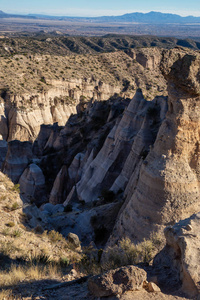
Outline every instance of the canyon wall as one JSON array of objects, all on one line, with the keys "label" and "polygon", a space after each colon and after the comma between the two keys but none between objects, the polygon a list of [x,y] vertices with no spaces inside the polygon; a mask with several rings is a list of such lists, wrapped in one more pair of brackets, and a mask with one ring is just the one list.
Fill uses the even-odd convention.
[{"label": "canyon wall", "polygon": [[120,87],[116,87],[91,78],[86,79],[72,79],[69,81],[52,80],[48,81],[49,87],[48,91],[35,93],[18,95],[12,95],[8,93],[4,96],[4,102],[2,98],[0,109],[1,118],[0,121],[0,133],[4,139],[10,141],[16,139],[23,141],[34,141],[38,136],[41,124],[52,124],[57,122],[59,126],[64,126],[69,118],[71,114],[77,114],[77,109],[81,110],[84,106],[86,102],[98,100],[99,101],[107,99],[116,93],[120,93]]},{"label": "canyon wall", "polygon": [[[200,165],[199,147],[200,135],[200,112],[199,108],[200,98],[200,58],[198,53],[177,48],[172,50],[163,50],[160,54],[159,59],[153,59],[151,53],[148,64],[145,54],[138,58],[142,67],[152,69],[159,67],[168,84],[168,97],[162,96],[157,96],[150,101],[145,99],[141,89],[137,89],[132,101],[118,96],[106,101],[101,100],[119,90],[99,82],[81,83],[73,83],[76,94],[69,94],[69,86],[62,95],[66,92],[70,99],[77,98],[78,114],[73,116],[67,121],[68,115],[59,119],[58,107],[66,107],[56,97],[53,93],[45,96],[49,99],[54,97],[54,103],[52,107],[48,106],[49,112],[57,111],[52,122],[59,122],[53,126],[49,125],[35,126],[31,133],[28,121],[28,128],[22,126],[22,121],[14,124],[11,131],[13,136],[22,134],[21,138],[32,140],[36,139],[36,132],[40,132],[31,150],[31,145],[27,145],[21,153],[20,147],[24,146],[14,141],[8,143],[8,151],[3,167],[4,172],[15,182],[20,181],[23,191],[31,196],[35,195],[53,204],[71,205],[72,211],[81,213],[83,209],[90,209],[95,205],[100,206],[112,202],[119,202],[121,207],[113,231],[109,240],[110,245],[126,235],[136,242],[148,237],[152,231],[160,231],[168,224],[172,224],[178,219],[185,218],[199,211]],[[49,123],[47,114],[39,119],[45,124]],[[41,187],[35,177],[38,173],[42,179]],[[20,162],[20,158],[27,150],[28,156]],[[85,105],[86,97],[94,98],[90,102]],[[38,102],[33,97],[33,106],[38,106]],[[1,119],[3,125],[6,117],[6,112]],[[36,185],[36,189],[31,188],[32,184]],[[17,99],[18,107],[21,100]],[[100,92],[94,95],[94,90]],[[70,106],[67,102],[66,109]],[[98,90],[94,85],[98,84]],[[44,189],[45,183],[48,188]],[[60,93],[58,82],[57,87]]]},{"label": "canyon wall", "polygon": [[[125,192],[128,196],[117,221],[111,238],[118,239],[124,236],[128,236],[133,240],[137,241],[149,236],[152,231],[157,231],[162,229],[164,225],[172,223],[176,220],[187,217],[194,213],[199,211],[200,207],[199,201],[200,193],[200,150],[199,146],[200,138],[200,79],[199,75],[200,69],[200,58],[198,54],[190,54],[176,50],[164,51],[163,58],[161,66],[165,77],[168,81],[168,111],[164,120],[160,128],[155,142],[144,162],[140,165],[139,176],[136,186],[134,176],[129,182]],[[128,193],[129,186],[134,186],[135,188],[132,193]]]}]

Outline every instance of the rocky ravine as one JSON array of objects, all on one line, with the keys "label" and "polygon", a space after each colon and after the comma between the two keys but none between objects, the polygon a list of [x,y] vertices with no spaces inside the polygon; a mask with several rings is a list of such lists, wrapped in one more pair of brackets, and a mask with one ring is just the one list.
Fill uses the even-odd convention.
[{"label": "rocky ravine", "polygon": [[105,53],[93,56],[89,54],[85,55],[54,56],[46,55],[20,55],[16,54],[8,57],[2,57],[0,61],[0,65],[3,74],[0,78],[0,133],[4,139],[10,141],[16,139],[23,141],[34,141],[38,136],[41,124],[52,124],[56,122],[61,126],[65,125],[70,115],[84,110],[90,102],[106,100],[115,94],[118,94],[123,97],[133,97],[138,86],[142,88],[145,95],[152,99],[157,95],[161,95],[166,92],[166,83],[159,68],[159,64],[161,59],[161,50],[156,48],[139,49],[126,51],[117,51],[113,53]]},{"label": "rocky ravine", "polygon": [[[112,244],[125,235],[137,242],[148,236],[151,232],[162,230],[164,226],[178,219],[187,217],[199,210],[199,114],[199,53],[177,48],[169,51],[165,50],[161,51],[158,59],[142,54],[128,53],[129,57],[136,59],[143,68],[160,68],[168,84],[168,98],[159,95],[151,101],[145,100],[142,92],[139,88],[131,102],[120,97],[106,102],[91,102],[78,111],[78,115],[72,116],[64,127],[43,126],[34,144],[32,149],[27,150],[30,155],[26,157],[27,162],[20,162],[20,147],[23,148],[23,144],[16,146],[16,142],[9,143],[9,149],[2,170],[16,182],[19,180],[24,193],[28,195],[39,205],[48,200],[54,204],[72,205],[72,209],[67,218],[65,214],[53,218],[50,214],[48,221],[65,235],[70,231],[78,232],[81,239],[85,241],[93,240],[95,236],[95,231],[103,229],[107,239],[115,223],[109,242]],[[104,215],[106,210],[105,192],[110,190],[115,194],[113,203],[106,207],[114,212],[112,224],[106,224]],[[39,185],[34,174],[40,174],[42,185]],[[122,204],[117,220],[116,214]],[[19,157],[16,153],[14,147],[18,148]],[[44,180],[49,187],[45,190]],[[106,238],[100,242],[105,243]],[[111,92],[108,88],[107,95]],[[116,207],[114,211],[112,205]],[[109,201],[112,202],[112,196]]]},{"label": "rocky ravine", "polygon": [[[112,245],[125,236],[129,237],[132,241],[137,242],[149,237],[152,232],[161,232],[166,225],[172,225],[178,220],[188,218],[194,214],[189,225],[187,221],[166,229],[167,246],[172,264],[175,266],[176,282],[180,280],[185,291],[194,296],[199,293],[199,270],[194,270],[198,254],[198,234],[200,179],[200,108],[200,54],[196,52],[177,48],[172,50],[162,50],[159,60],[138,57],[143,68],[159,68],[167,82],[168,88],[168,97],[158,95],[150,100],[146,100],[141,89],[137,90],[132,100],[116,94],[107,101],[89,101],[83,105],[79,104],[75,115],[71,115],[66,124],[43,125],[37,129],[39,133],[33,144],[29,141],[9,141],[8,146],[4,140],[1,144],[1,157],[2,169],[15,183],[19,182],[21,186],[21,195],[24,202],[29,203],[26,211],[33,215],[31,227],[37,226],[37,215],[39,211],[40,224],[48,229],[56,229],[65,236],[70,232],[78,233],[83,245],[87,245],[93,240],[98,247]],[[165,258],[165,251],[164,258],[159,256],[154,260],[155,265]],[[189,240],[194,246],[194,258],[189,245]],[[129,57],[136,59],[134,53],[128,52]],[[40,211],[33,205],[39,206]],[[159,279],[162,285],[163,279]]]}]

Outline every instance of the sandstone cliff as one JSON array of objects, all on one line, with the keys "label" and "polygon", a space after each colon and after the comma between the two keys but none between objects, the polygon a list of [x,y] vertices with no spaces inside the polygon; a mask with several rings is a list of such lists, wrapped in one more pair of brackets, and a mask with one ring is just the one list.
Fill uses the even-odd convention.
[{"label": "sandstone cliff", "polygon": [[[46,189],[44,198],[49,194],[49,202],[55,204],[62,203],[72,205],[72,210],[77,208],[80,203],[86,203],[86,208],[91,208],[93,202],[101,206],[104,192],[112,191],[111,201],[121,201],[123,196],[124,203],[117,218],[110,243],[114,242],[124,236],[128,236],[133,240],[137,241],[149,236],[150,232],[160,230],[167,224],[181,218],[186,217],[198,211],[199,187],[199,65],[199,54],[180,49],[166,50],[152,50],[148,49],[129,53],[137,62],[143,70],[148,68],[152,70],[160,68],[168,84],[168,99],[163,96],[157,96],[149,102],[139,88],[131,101],[118,96],[106,101],[91,101],[85,105],[84,99],[81,100],[81,92],[76,94],[77,100],[79,96],[78,114],[70,117],[66,124],[42,125],[38,136],[33,146],[33,154],[29,153],[26,159],[16,161],[19,150],[16,151],[14,145],[10,144],[3,170],[16,182],[20,179],[24,190],[31,195],[35,193],[31,187],[25,188],[26,183],[35,184],[34,176],[29,165],[35,157],[39,157],[38,165],[45,179]],[[99,91],[103,85],[103,97],[107,97],[114,92],[113,88],[99,83]],[[90,97],[94,86],[86,82],[83,89]],[[54,105],[61,105],[54,97]],[[21,167],[16,171],[17,163]],[[59,122],[59,117],[52,120]]]},{"label": "sandstone cliff", "polygon": [[[199,132],[200,120],[199,99],[199,86],[200,82],[199,71],[199,54],[195,53],[189,54],[179,49],[168,51],[164,51],[161,65],[164,75],[168,81],[168,111],[165,119],[160,128],[155,142],[139,171],[139,177],[136,186],[134,178],[129,183],[127,187],[131,185],[135,186],[135,191],[129,194],[115,227],[113,234],[117,239],[125,235],[127,235],[136,240],[140,240],[148,235],[154,230],[159,230],[162,226],[179,219],[189,216],[193,213],[199,211],[199,185],[200,181],[199,174],[200,163],[199,146],[200,137]],[[125,193],[129,191],[126,189]]]},{"label": "sandstone cliff", "polygon": [[[102,148],[93,161],[89,164],[82,175],[81,179],[77,184],[77,192],[79,198],[88,202],[95,200],[100,196],[103,189],[110,189],[116,192],[125,188],[130,176],[129,174],[125,177],[123,168],[129,155],[131,156],[131,164],[134,164],[134,159],[136,162],[136,166],[143,154],[149,151],[149,146],[154,143],[155,135],[158,125],[158,120],[153,122],[152,117],[148,115],[148,110],[154,109],[155,104],[158,110],[160,110],[160,104],[164,103],[164,99],[157,99],[151,102],[146,101],[143,96],[141,90],[138,90],[136,94],[125,111],[118,125],[115,125],[109,134]],[[134,154],[132,155],[134,148],[136,148]],[[128,168],[130,168],[130,164],[128,162]]]},{"label": "sandstone cliff", "polygon": [[75,79],[67,82],[59,81],[51,81],[50,83],[52,87],[45,92],[41,92],[37,94],[25,94],[13,96],[8,93],[5,97],[5,103],[1,103],[2,114],[1,117],[1,125],[0,134],[8,141],[16,139],[23,141],[34,141],[38,136],[41,124],[50,124],[57,123],[61,126],[64,126],[71,114],[77,113],[77,105],[82,105],[84,99],[91,100],[89,99],[98,100],[102,100],[107,99],[111,96],[120,91],[119,87],[114,87],[91,79],[85,80],[75,80]]},{"label": "sandstone cliff", "polygon": [[52,124],[56,122],[61,126],[64,126],[70,115],[83,111],[86,107],[88,102],[107,100],[116,93],[123,97],[133,97],[136,88],[141,87],[150,100],[157,95],[162,95],[166,90],[166,84],[159,68],[159,64],[161,57],[161,50],[156,48],[149,49],[145,48],[130,52],[118,51],[111,53],[105,53],[94,56],[90,55],[63,56],[37,55],[17,55],[11,56],[9,61],[5,58],[1,58],[0,65],[3,75],[0,79],[0,94],[1,98],[0,111],[0,134],[8,141],[16,139],[23,141],[34,141],[38,136],[41,124]]},{"label": "sandstone cliff", "polygon": [[158,275],[158,281],[160,286],[170,286],[171,289],[179,287],[191,297],[194,297],[200,294],[199,280],[200,276],[199,263],[199,226],[200,214],[197,213],[184,220],[181,220],[173,226],[166,227],[164,232],[166,240],[166,245],[163,249],[154,259],[153,265]]}]

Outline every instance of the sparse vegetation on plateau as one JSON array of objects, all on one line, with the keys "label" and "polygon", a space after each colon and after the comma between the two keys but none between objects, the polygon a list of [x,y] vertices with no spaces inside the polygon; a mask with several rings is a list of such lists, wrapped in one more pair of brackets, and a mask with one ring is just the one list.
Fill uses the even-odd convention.
[{"label": "sparse vegetation on plateau", "polygon": [[[153,88],[151,92],[151,99],[157,94],[162,94],[158,90],[158,79],[159,81],[160,90],[165,90],[165,81],[161,82],[161,77],[157,73],[153,75],[150,70],[148,78],[146,75],[147,70],[142,67],[138,62],[136,62],[128,55],[123,51],[118,50],[110,53],[96,53],[92,55],[90,53],[68,54],[63,55],[51,54],[44,55],[42,53],[26,55],[22,53],[8,54],[0,59],[0,66],[3,74],[0,78],[1,89],[0,94],[3,99],[5,98],[6,94],[9,94],[12,102],[12,96],[17,95],[23,96],[24,93],[34,94],[37,98],[37,94],[48,90],[56,84],[60,82],[64,83],[68,80],[77,79],[97,80],[115,86],[120,86],[123,93],[131,93],[131,95],[139,83],[141,88],[142,88],[148,92],[146,96],[149,96],[149,86]],[[72,104],[74,100],[73,97],[67,97],[64,96],[59,99],[55,99],[62,103]],[[23,111],[30,107],[32,103],[26,103],[22,101],[17,104],[18,108]],[[138,76],[143,79],[138,82],[137,78]],[[84,100],[83,95],[80,101]]]}]

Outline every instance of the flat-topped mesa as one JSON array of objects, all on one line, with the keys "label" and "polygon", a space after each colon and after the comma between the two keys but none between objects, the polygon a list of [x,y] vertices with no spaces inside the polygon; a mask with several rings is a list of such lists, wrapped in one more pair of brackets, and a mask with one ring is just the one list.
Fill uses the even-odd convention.
[{"label": "flat-topped mesa", "polygon": [[154,145],[141,167],[138,182],[135,190],[131,196],[126,201],[114,229],[111,242],[125,235],[130,237],[136,241],[148,237],[152,230],[161,230],[163,225],[167,224],[177,219],[185,218],[200,210],[200,204],[199,200],[200,196],[200,55],[197,53],[188,54],[187,52],[176,49],[168,51],[164,51],[161,66],[164,75],[168,82],[168,111],[165,119],[160,128]]}]

